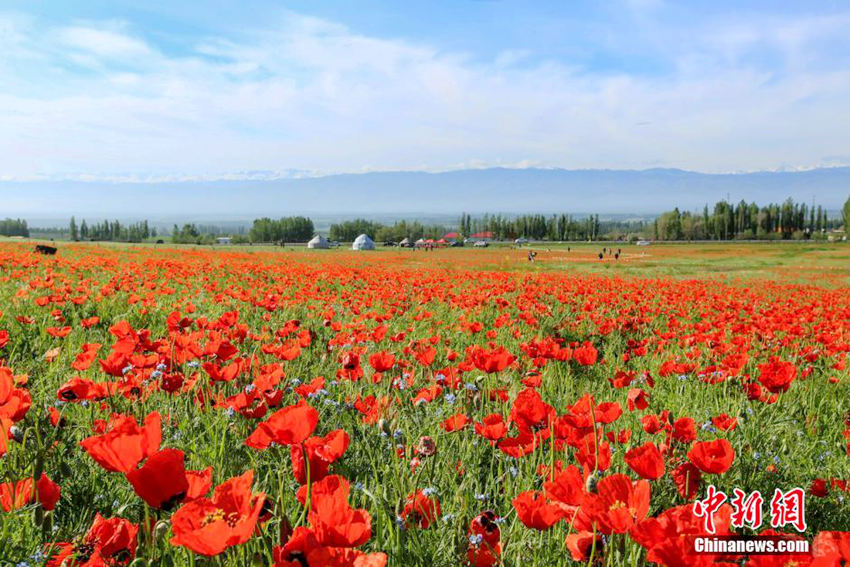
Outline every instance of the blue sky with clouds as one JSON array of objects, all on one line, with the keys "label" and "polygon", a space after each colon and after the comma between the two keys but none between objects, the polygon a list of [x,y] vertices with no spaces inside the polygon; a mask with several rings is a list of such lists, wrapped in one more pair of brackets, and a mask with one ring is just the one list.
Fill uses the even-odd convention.
[{"label": "blue sky with clouds", "polygon": [[217,179],[405,169],[436,171],[484,166],[591,168],[675,167],[711,172],[787,169],[850,164],[850,6],[841,2],[666,2],[659,0],[597,2],[462,0],[419,2],[291,2],[237,1],[181,2],[7,0],[0,5],[0,179]]}]

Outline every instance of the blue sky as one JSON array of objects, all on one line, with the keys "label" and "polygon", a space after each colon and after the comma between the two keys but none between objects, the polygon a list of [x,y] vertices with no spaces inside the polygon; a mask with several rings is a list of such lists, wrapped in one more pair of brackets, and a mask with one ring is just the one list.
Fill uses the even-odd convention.
[{"label": "blue sky", "polygon": [[652,168],[673,167],[709,172],[791,169],[850,164],[850,4],[842,2],[667,2],[656,0],[598,2],[463,0],[420,2],[234,2],[26,1],[8,0],[0,4],[0,180],[59,179],[151,180],[261,178],[397,169],[439,171],[470,167]]}]

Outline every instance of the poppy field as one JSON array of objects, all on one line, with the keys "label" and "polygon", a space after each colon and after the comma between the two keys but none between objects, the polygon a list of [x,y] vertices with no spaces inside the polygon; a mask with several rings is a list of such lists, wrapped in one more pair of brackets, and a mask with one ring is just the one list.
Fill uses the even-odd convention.
[{"label": "poppy field", "polygon": [[[275,565],[280,567],[451,565],[839,565],[850,560],[850,290],[841,274],[794,284],[775,276],[725,282],[713,277],[648,277],[572,268],[561,251],[532,266],[504,261],[507,251],[390,252],[230,250],[69,245],[51,257],[34,254],[27,243],[0,244],[0,565]],[[790,555],[694,554],[693,537],[708,534],[709,522],[717,534],[769,534],[811,541],[810,553]],[[775,494],[800,488],[806,509],[783,515]],[[763,495],[763,515],[744,514],[736,490]],[[711,487],[729,499],[698,513]]]}]

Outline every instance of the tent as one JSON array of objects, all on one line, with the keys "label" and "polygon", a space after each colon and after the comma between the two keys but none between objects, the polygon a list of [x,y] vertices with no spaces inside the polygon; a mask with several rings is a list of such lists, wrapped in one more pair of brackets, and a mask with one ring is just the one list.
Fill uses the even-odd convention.
[{"label": "tent", "polygon": [[412,246],[412,245],[409,238],[405,237],[404,239],[399,242],[399,246],[402,247],[408,247]]},{"label": "tent", "polygon": [[311,249],[326,249],[330,248],[328,240],[324,237],[320,235],[316,235],[308,242],[307,247]]},{"label": "tent", "polygon": [[375,250],[376,247],[374,241],[365,234],[360,234],[354,241],[352,245],[352,250]]}]

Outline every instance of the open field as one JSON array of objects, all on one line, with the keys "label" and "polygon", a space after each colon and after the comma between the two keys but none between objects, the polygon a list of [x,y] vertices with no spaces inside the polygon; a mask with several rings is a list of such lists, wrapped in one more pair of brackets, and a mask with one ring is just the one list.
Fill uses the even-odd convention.
[{"label": "open field", "polygon": [[[774,566],[828,559],[850,544],[850,371],[850,246],[840,243],[623,245],[620,259],[596,257],[604,244],[536,245],[537,261],[526,261],[527,248],[350,251],[246,246],[210,247],[60,243],[56,257],[35,255],[30,241],[0,241],[0,424],[0,565],[40,564],[50,556],[54,565],[276,565],[288,567],[412,565],[712,565],[720,555],[693,555],[692,538],[708,532],[692,506],[713,486],[731,496],[736,488],[764,496],[764,523],[739,526],[729,500],[713,516],[717,533],[759,534],[770,528],[775,491],[805,490],[805,524],[784,521],[776,530],[814,543],[813,554],[769,558]],[[747,565],[766,565],[762,556],[728,558]]]},{"label": "open field", "polygon": [[[464,268],[521,271],[573,271],[625,277],[657,278],[662,277],[710,279],[731,283],[759,279],[790,283],[804,283],[833,286],[850,285],[850,242],[773,242],[711,243],[658,243],[645,247],[622,243],[566,243],[526,245],[520,248],[506,244],[497,244],[479,250],[471,247],[437,249],[427,252],[406,249],[377,247],[373,259],[343,247],[330,250],[308,250],[303,246],[209,246],[102,243],[73,244],[71,248],[88,246],[124,249],[131,248],[214,250],[227,252],[308,254],[312,260],[334,257],[349,257],[363,261],[367,265],[376,259],[381,264],[389,254],[392,264],[411,267],[433,266],[445,269]],[[598,256],[603,247],[622,251],[619,260],[607,253],[601,261]],[[533,264],[527,261],[527,250],[535,250],[538,254]]]}]

